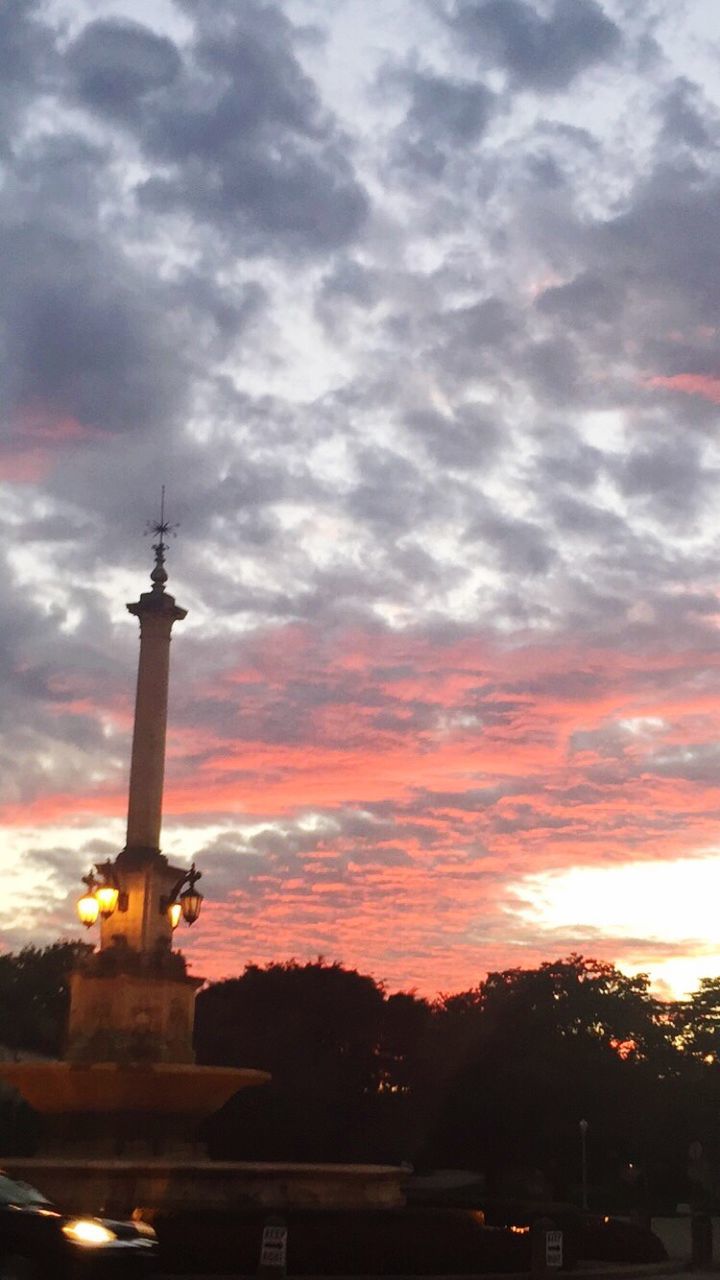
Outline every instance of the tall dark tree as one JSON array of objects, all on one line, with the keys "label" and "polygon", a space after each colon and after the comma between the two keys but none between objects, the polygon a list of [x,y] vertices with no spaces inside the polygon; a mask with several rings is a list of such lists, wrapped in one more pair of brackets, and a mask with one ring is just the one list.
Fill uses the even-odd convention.
[{"label": "tall dark tree", "polygon": [[[657,1002],[650,996],[646,977],[629,978],[612,966],[575,955],[531,969],[514,969],[493,973],[474,991],[446,1000],[439,1010],[435,1034],[441,1053],[454,1046],[450,1061],[445,1057],[443,1106],[437,1117],[427,1156],[435,1163],[449,1163],[484,1170],[492,1189],[502,1190],[512,1169],[540,1170],[557,1190],[566,1190],[579,1174],[579,1120],[588,1119],[593,1135],[603,1135],[595,1150],[595,1175],[605,1177],[642,1143],[642,1113],[635,1105],[638,1093],[651,1082],[654,1069],[649,1060],[672,1054]],[[454,1056],[456,1075],[447,1074]]]},{"label": "tall dark tree", "polygon": [[375,1100],[368,1116],[367,1153],[374,1159],[392,1163],[415,1162],[424,1145],[432,1089],[427,1088],[432,1078],[428,1050],[434,1014],[431,1004],[412,993],[399,992],[387,997],[384,1003],[377,1052],[379,1071]]},{"label": "tall dark tree", "polygon": [[80,941],[59,942],[43,948],[25,947],[19,953],[0,954],[0,1042],[10,1049],[31,1051],[52,1057],[62,1053],[69,1006],[69,973],[93,947]]},{"label": "tall dark tree", "polygon": [[678,1003],[675,1007],[675,1023],[677,1034],[684,1050],[703,1063],[710,1065],[718,1062],[720,1055],[720,978],[701,978],[699,988],[686,1000]]},{"label": "tall dark tree", "polygon": [[[19,952],[0,954],[0,1045],[11,1053],[35,1053],[55,1058],[62,1053],[69,1006],[69,974],[91,947],[81,941],[59,942],[45,948],[27,947]],[[37,1119],[26,1104],[6,1085],[0,1088],[0,1155],[30,1154],[34,1151],[37,1138]]]},{"label": "tall dark tree", "polygon": [[368,1115],[380,1083],[382,1067],[378,1051],[383,1018],[384,993],[370,977],[321,961],[302,965],[292,962],[248,967],[241,977],[215,984],[201,993],[197,1001],[196,1038],[198,1061],[220,1065],[252,1066],[271,1071],[273,1083],[235,1098],[209,1127],[210,1146],[219,1154],[245,1154],[273,1158],[314,1159],[353,1159],[362,1154]]}]

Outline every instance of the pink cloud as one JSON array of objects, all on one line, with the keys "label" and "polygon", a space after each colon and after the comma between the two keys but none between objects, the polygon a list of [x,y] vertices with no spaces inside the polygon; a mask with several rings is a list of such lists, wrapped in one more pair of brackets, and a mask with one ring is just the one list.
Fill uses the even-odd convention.
[{"label": "pink cloud", "polygon": [[[242,643],[226,675],[177,692],[178,704],[171,725],[165,812],[168,825],[216,819],[231,831],[245,821],[292,834],[303,814],[325,815],[315,834],[293,845],[286,860],[256,854],[249,872],[242,852],[237,854],[237,883],[229,872],[227,902],[214,901],[211,871],[202,928],[188,939],[198,968],[213,978],[240,969],[246,961],[324,954],[429,992],[471,984],[490,966],[509,964],[507,885],[536,870],[690,855],[714,843],[720,819],[720,776],[711,764],[720,720],[720,652],[645,654],[532,643],[503,648],[476,634],[443,644],[427,636],[353,631],[328,637],[298,624]],[[21,825],[125,814],[124,781],[98,790],[79,777],[74,793],[43,794],[3,811],[4,822]],[[103,691],[73,679],[64,684],[63,712],[91,716]],[[113,689],[101,704],[127,732],[129,718]],[[522,963],[542,958],[528,930],[522,937]],[[344,826],[346,812],[370,813],[366,826]]]},{"label": "pink cloud", "polygon": [[20,409],[11,420],[8,439],[0,449],[0,481],[12,483],[39,483],[51,473],[59,451],[98,437],[100,433],[69,415],[59,413],[52,407],[35,402]]},{"label": "pink cloud", "polygon": [[677,375],[667,376],[656,375],[645,379],[645,386],[664,388],[689,395],[696,395],[715,403],[720,403],[720,378],[702,374],[682,373]]}]

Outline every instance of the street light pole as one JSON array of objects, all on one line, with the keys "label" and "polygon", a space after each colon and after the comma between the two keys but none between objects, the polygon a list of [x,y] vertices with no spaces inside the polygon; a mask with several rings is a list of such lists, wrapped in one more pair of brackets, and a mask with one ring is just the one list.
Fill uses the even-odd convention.
[{"label": "street light pole", "polygon": [[587,1134],[589,1125],[587,1120],[581,1118],[579,1125],[581,1140],[581,1167],[582,1189],[582,1206],[583,1210],[588,1210],[588,1188],[587,1165]]}]

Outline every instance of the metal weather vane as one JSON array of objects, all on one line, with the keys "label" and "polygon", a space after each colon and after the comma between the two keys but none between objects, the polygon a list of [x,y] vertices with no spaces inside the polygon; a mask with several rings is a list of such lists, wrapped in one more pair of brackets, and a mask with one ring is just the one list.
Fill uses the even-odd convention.
[{"label": "metal weather vane", "polygon": [[148,522],[146,529],[146,534],[157,536],[158,541],[152,544],[155,555],[155,565],[150,575],[153,584],[153,589],[162,592],[168,579],[168,575],[165,566],[165,553],[168,548],[167,538],[175,535],[179,524],[168,522],[165,517],[165,485],[161,485],[160,520]]}]

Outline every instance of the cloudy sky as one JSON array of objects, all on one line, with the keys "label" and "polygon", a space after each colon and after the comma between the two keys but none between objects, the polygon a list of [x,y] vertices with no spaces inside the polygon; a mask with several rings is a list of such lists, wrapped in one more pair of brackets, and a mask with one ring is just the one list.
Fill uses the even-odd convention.
[{"label": "cloudy sky", "polygon": [[720,446],[720,76],[720,18],[711,0],[6,0],[0,8],[0,470],[2,535],[1,690],[2,946],[78,935],[72,912],[79,874],[122,847],[138,628],[124,606],[146,588],[152,553],[142,533],[166,483],[171,518],[181,524],[169,554],[171,588],[189,617],[175,628],[164,851],[201,864],[207,901],[201,923],[181,938],[196,971],[216,977],[240,972],[247,961],[326,956],[427,995],[472,986],[489,970],[579,951],[650,972],[666,992],[720,971]]}]

